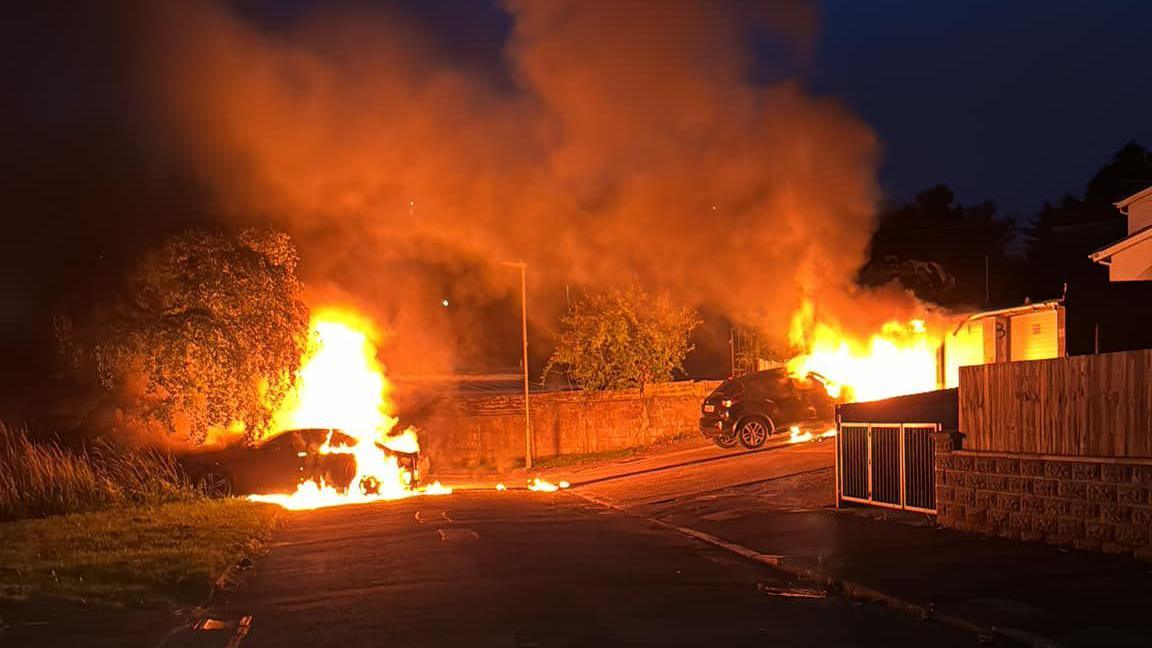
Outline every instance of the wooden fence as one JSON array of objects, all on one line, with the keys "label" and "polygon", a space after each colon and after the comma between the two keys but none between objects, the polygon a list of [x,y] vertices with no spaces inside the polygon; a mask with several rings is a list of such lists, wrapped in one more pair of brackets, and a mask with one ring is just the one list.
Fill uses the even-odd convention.
[{"label": "wooden fence", "polygon": [[1152,457],[1152,350],[1137,351],[963,367],[960,371],[959,406],[959,426],[964,435],[964,449],[1058,455],[1109,457]]}]

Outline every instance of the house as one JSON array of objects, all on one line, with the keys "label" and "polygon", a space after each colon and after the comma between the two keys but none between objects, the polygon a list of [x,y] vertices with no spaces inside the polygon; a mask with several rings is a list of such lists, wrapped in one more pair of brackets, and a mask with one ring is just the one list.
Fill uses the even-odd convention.
[{"label": "house", "polygon": [[1152,186],[1113,204],[1127,216],[1127,236],[1091,254],[1090,260],[1108,266],[1110,282],[1152,280]]}]

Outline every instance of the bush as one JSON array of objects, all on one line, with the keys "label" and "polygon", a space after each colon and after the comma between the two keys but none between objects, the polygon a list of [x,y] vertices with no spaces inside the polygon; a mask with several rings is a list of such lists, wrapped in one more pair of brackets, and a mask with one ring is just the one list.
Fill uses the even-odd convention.
[{"label": "bush", "polygon": [[158,450],[129,449],[98,440],[91,448],[79,450],[66,449],[53,441],[34,440],[25,429],[12,427],[0,422],[0,520],[90,511],[131,504],[153,504],[194,499],[201,497],[171,455]]}]

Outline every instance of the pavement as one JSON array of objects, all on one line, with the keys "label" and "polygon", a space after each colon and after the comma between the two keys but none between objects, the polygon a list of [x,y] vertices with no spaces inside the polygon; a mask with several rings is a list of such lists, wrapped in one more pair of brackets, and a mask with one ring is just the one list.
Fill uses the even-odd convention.
[{"label": "pavement", "polygon": [[834,499],[834,444],[809,443],[726,462],[710,462],[604,480],[576,488],[575,492],[605,505],[715,544],[860,599],[878,601],[913,615],[930,616],[1004,643],[1031,645],[1102,646],[1149,646],[1152,638],[1152,565],[1131,559],[987,537],[937,528],[928,515],[864,507],[836,510]]}]

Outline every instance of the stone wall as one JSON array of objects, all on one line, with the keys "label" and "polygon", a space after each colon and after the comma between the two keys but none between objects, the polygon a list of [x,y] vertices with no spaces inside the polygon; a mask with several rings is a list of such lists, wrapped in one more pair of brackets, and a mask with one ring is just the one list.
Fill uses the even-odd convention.
[{"label": "stone wall", "polygon": [[[532,394],[530,402],[533,456],[539,458],[620,450],[697,433],[700,403],[715,388],[719,381],[664,383],[648,387],[643,396],[636,390],[594,393],[572,392]],[[439,468],[506,470],[523,464],[526,444],[522,396],[498,395],[447,398],[439,404],[434,415],[420,425],[422,446]]]},{"label": "stone wall", "polygon": [[1147,460],[951,450],[952,444],[937,439],[936,484],[938,521],[941,526],[1026,541],[1040,541],[1073,548],[1135,555],[1146,560],[1152,559],[1152,461]]}]

